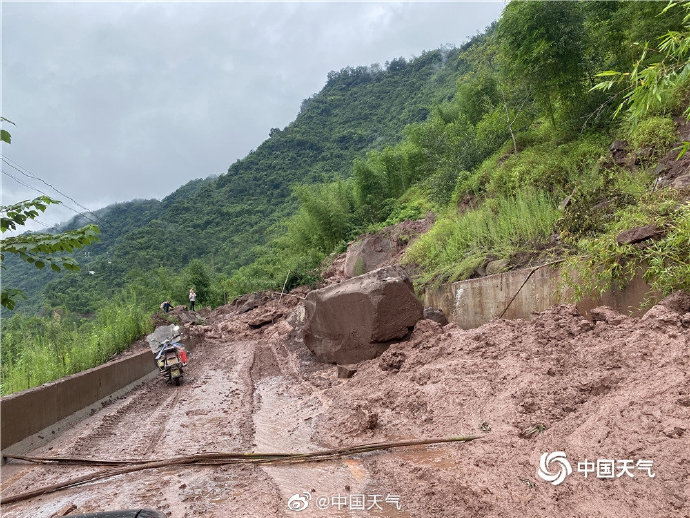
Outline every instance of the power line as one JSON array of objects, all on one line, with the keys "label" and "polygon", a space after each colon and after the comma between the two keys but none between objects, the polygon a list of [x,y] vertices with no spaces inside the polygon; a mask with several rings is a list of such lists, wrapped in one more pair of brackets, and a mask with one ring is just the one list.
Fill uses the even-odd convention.
[{"label": "power line", "polygon": [[[38,191],[38,192],[42,192],[40,190],[36,189],[33,187],[26,184],[10,174],[3,170],[2,173],[6,175],[14,180],[18,183],[30,189],[34,189]],[[47,227],[47,226],[40,223],[34,219],[32,219],[31,222],[46,230],[50,230],[51,227]]]},{"label": "power line", "polygon": [[[46,196],[50,196],[48,194],[41,190],[35,187],[26,184],[13,175],[7,172],[6,170],[2,169],[2,173],[15,181],[23,186],[36,191]],[[66,203],[62,203],[63,206],[74,212],[78,215],[82,216],[93,223],[98,224],[97,222],[84,213],[78,211]]]},{"label": "power line", "polygon": [[[81,204],[73,198],[58,189],[48,182],[24,169],[16,162],[4,155],[0,155],[2,161],[6,163],[6,164],[27,177],[38,180],[52,189],[56,192],[72,201],[72,202],[104,223],[103,220],[89,209]],[[92,220],[90,218],[86,218]]]}]

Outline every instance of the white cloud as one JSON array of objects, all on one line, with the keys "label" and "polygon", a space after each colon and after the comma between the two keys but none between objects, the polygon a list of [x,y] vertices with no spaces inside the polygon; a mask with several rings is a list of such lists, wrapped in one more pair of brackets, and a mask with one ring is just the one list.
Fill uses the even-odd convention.
[{"label": "white cloud", "polygon": [[[2,115],[14,121],[12,145],[3,147],[3,153],[89,207],[136,198],[163,197],[191,179],[221,172],[267,138],[270,127],[283,127],[296,117],[301,101],[321,89],[330,70],[389,61],[401,56],[408,58],[447,43],[461,44],[497,18],[504,4],[436,3],[59,3],[50,4],[4,3],[3,12]],[[3,203],[38,195],[3,176]]]}]

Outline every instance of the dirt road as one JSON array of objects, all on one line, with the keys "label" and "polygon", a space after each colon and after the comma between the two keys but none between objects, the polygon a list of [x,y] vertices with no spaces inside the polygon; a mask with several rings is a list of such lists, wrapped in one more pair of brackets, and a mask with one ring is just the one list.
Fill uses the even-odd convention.
[{"label": "dirt road", "polygon": [[[495,321],[470,332],[421,320],[408,340],[391,347],[381,358],[360,363],[353,379],[337,379],[334,366],[318,364],[302,346],[287,337],[290,329],[283,316],[256,330],[246,324],[262,312],[289,313],[274,301],[243,314],[224,308],[209,316],[209,325],[193,329],[201,343],[194,349],[185,382],[179,388],[155,379],[99,411],[37,451],[36,455],[153,459],[188,453],[222,451],[302,451],[388,440],[479,434],[479,441],[371,453],[323,463],[280,466],[173,467],[119,476],[1,508],[5,517],[48,517],[71,502],[81,513],[142,506],[163,510],[173,517],[294,516],[634,516],[690,516],[690,316],[657,305],[642,320],[602,311],[596,323],[587,322],[570,306],[556,307],[532,321]],[[5,495],[60,481],[95,468],[30,466],[11,463],[2,469],[2,490]],[[565,473],[567,479],[555,486],[537,475],[543,453],[564,452],[565,456],[543,466],[547,474]],[[307,506],[303,512],[288,509],[291,497],[293,506]]]},{"label": "dirt road", "polygon": [[[130,458],[156,459],[188,453],[209,452],[283,451],[315,451],[323,448],[312,441],[312,419],[329,401],[323,399],[317,385],[329,386],[335,379],[333,367],[311,364],[312,382],[301,380],[299,359],[275,338],[271,340],[207,340],[195,348],[183,384],[177,388],[158,377],[103,408],[45,446],[30,453],[39,456],[83,457],[117,459]],[[3,506],[2,515],[7,518],[24,517],[48,517],[72,503],[80,513],[140,507],[162,510],[172,517],[282,516],[294,513],[286,507],[291,496],[308,492],[310,498],[348,496],[352,493],[364,493],[364,483],[370,480],[360,460],[346,460],[298,466],[235,466],[170,468],[133,473],[63,491],[17,504]],[[98,469],[67,466],[36,466],[11,462],[2,468],[2,491],[7,495],[59,482]],[[387,495],[372,490],[371,495],[379,495],[371,512],[377,516],[408,516],[398,512],[394,503],[384,502]],[[340,502],[330,511],[319,511],[319,515],[350,515]],[[315,515],[308,509],[299,516]],[[274,351],[276,347],[281,349],[279,357]]]}]

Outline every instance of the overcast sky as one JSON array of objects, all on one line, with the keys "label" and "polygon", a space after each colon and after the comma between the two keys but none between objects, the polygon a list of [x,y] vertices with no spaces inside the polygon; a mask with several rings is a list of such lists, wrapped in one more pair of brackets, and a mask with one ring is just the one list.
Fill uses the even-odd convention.
[{"label": "overcast sky", "polygon": [[[323,88],[328,71],[412,57],[445,44],[460,45],[498,18],[504,6],[502,2],[408,3],[100,3],[18,3],[2,1],[2,115],[16,124],[2,126],[12,133],[12,145],[2,144],[2,154],[27,173],[39,177],[90,210],[136,198],[162,198],[191,179],[222,173],[236,160],[261,144],[272,127],[283,128],[296,118],[301,102]],[[9,174],[81,211],[75,202],[2,162],[2,204],[36,197],[39,193],[17,183]],[[67,220],[75,214],[65,207],[52,208],[39,220],[44,226]]]}]

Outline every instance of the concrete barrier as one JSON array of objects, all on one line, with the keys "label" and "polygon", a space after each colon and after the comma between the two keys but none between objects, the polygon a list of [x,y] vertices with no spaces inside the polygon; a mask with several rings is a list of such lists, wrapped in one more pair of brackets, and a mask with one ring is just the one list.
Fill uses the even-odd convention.
[{"label": "concrete barrier", "polygon": [[[574,303],[575,299],[573,291],[561,286],[561,274],[557,264],[552,264],[541,267],[510,271],[485,277],[452,283],[427,291],[424,296],[424,305],[442,309],[450,321],[465,329],[472,329],[499,317],[510,319],[531,319],[533,315],[559,303]],[[640,316],[645,310],[641,308],[644,298],[656,296],[642,277],[644,271],[640,270],[629,285],[623,290],[609,290],[601,296],[586,298],[576,304],[578,308],[587,318],[591,309],[599,305],[608,305],[619,311],[634,316]]]},{"label": "concrete barrier", "polygon": [[156,370],[152,354],[148,349],[129,356],[109,362],[100,366],[21,392],[2,397],[0,401],[0,441],[2,450],[27,438],[69,416],[110,395]]}]

